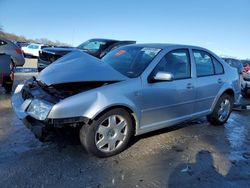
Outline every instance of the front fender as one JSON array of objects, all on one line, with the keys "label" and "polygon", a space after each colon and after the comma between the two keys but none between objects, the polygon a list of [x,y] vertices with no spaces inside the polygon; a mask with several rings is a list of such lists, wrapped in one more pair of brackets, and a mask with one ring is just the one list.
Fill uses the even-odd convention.
[{"label": "front fender", "polygon": [[136,106],[137,97],[138,83],[140,86],[140,80],[133,80],[133,81],[113,84],[78,94],[67,98],[54,105],[51,110],[48,116],[49,119],[55,119],[77,117],[85,117],[89,119],[93,119],[99,114],[109,108],[119,106],[123,106],[129,108],[133,112],[136,119],[140,119],[140,109]]},{"label": "front fender", "polygon": [[112,107],[119,106],[123,106],[128,108],[135,113],[137,117],[139,115],[139,111],[136,107],[134,103],[128,98],[124,96],[114,97],[116,96],[108,97],[104,95],[100,92],[96,92],[88,95],[81,96],[75,97],[71,97],[60,102],[53,106],[48,117],[52,119],[73,117],[82,116],[86,117],[90,119],[93,119],[99,114],[105,110]]}]

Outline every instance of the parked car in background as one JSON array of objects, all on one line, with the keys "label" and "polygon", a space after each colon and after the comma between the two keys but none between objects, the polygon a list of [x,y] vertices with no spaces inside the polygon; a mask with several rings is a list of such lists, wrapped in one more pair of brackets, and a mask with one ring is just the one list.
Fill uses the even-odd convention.
[{"label": "parked car in background", "polygon": [[80,50],[85,52],[98,58],[100,58],[104,56],[109,52],[114,49],[125,45],[137,43],[134,41],[121,41],[110,39],[91,39],[75,47],[71,47],[57,48],[59,47],[51,48],[44,48],[41,52],[38,59],[38,70],[39,72],[45,68],[53,62],[64,55],[75,50]]},{"label": "parked car in background", "polygon": [[245,86],[243,94],[244,97],[250,97],[250,60],[242,60],[242,63],[244,67],[243,76],[245,82]]},{"label": "parked car in background", "polygon": [[16,44],[20,47],[25,47],[29,45],[31,43],[25,42],[16,41]]},{"label": "parked car in background", "polygon": [[2,38],[0,38],[0,53],[3,53],[7,55],[10,55],[12,62],[13,60],[14,66],[23,66],[25,62],[24,56],[22,51],[20,47],[19,47],[15,44],[9,40]]},{"label": "parked car in background", "polygon": [[239,74],[242,74],[244,70],[244,68],[242,62],[240,60],[232,58],[223,58],[224,62],[225,61],[231,66],[237,69]]},{"label": "parked car in background", "polygon": [[10,93],[11,92],[14,79],[14,67],[13,63],[11,59],[11,56],[5,54],[1,54],[0,52],[0,85],[5,88],[6,93]]},{"label": "parked car in background", "polygon": [[234,103],[239,101],[240,92],[239,77],[236,69],[232,68],[215,54],[203,48],[193,46],[164,44],[136,44],[121,47],[110,52],[100,60],[84,52],[76,51],[64,56],[41,72],[37,79],[33,78],[24,84],[18,86],[12,98],[12,105],[18,117],[24,121],[37,136],[41,137],[50,129],[64,127],[74,127],[80,130],[80,139],[87,151],[99,157],[105,157],[117,154],[126,148],[131,137],[160,129],[188,120],[203,116],[207,116],[208,121],[214,125],[223,125],[229,117]]},{"label": "parked car in background", "polygon": [[39,51],[40,53],[42,49],[47,47],[49,46],[42,44],[38,44],[32,43],[27,46],[22,47],[23,53],[24,51],[25,56],[38,57],[39,57]]},{"label": "parked car in background", "polygon": [[[250,72],[248,72],[246,67],[243,66],[242,60],[241,62],[240,60],[233,58],[223,58],[229,65],[237,69],[239,74],[240,74],[241,80],[241,93],[243,97],[248,97],[249,95],[248,91],[250,88]],[[246,64],[244,65],[246,66]]]},{"label": "parked car in background", "polygon": [[241,60],[242,63],[245,70],[245,71],[249,71],[250,69],[250,60]]},{"label": "parked car in background", "polygon": [[245,67],[244,65],[244,71],[246,72],[250,72],[250,65],[246,65]]}]

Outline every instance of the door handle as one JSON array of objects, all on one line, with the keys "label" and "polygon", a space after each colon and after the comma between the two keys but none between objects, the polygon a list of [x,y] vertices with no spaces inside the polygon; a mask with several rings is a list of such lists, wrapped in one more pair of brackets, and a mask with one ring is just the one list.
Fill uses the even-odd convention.
[{"label": "door handle", "polygon": [[219,85],[220,84],[223,82],[221,78],[219,78],[218,81]]},{"label": "door handle", "polygon": [[190,83],[188,83],[186,87],[188,89],[193,89],[195,87]]}]

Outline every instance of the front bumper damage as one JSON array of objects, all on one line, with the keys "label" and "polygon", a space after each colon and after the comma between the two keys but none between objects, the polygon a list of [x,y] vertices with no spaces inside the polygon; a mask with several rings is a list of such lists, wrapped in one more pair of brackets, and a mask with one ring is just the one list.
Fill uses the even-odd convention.
[{"label": "front bumper damage", "polygon": [[27,111],[29,107],[33,100],[35,100],[34,96],[28,96],[24,95],[24,85],[18,85],[13,95],[12,96],[12,106],[18,118],[18,119],[23,120],[22,121],[26,127],[30,129],[34,134],[35,136],[41,140],[44,140],[49,134],[51,132],[56,129],[62,128],[73,127],[75,128],[80,127],[90,121],[88,118],[82,117],[77,117],[58,119],[51,119],[39,120],[29,115]]},{"label": "front bumper damage", "polygon": [[44,137],[45,129],[45,123],[42,123],[30,117],[29,116],[26,111],[32,100],[33,99],[28,99],[24,100],[22,96],[22,90],[24,85],[18,85],[12,97],[12,107],[18,118],[23,121],[24,125],[28,128],[34,133],[36,137],[40,138]]}]

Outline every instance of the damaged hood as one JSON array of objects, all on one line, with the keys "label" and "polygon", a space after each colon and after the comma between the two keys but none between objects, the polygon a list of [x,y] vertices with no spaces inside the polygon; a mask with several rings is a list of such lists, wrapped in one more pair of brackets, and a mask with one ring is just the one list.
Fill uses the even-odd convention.
[{"label": "damaged hood", "polygon": [[94,57],[84,52],[77,50],[66,55],[56,61],[49,66],[40,73],[37,80],[49,86],[58,84],[75,82],[79,82],[112,81],[120,81],[128,79],[128,78],[124,76],[109,65]]}]

